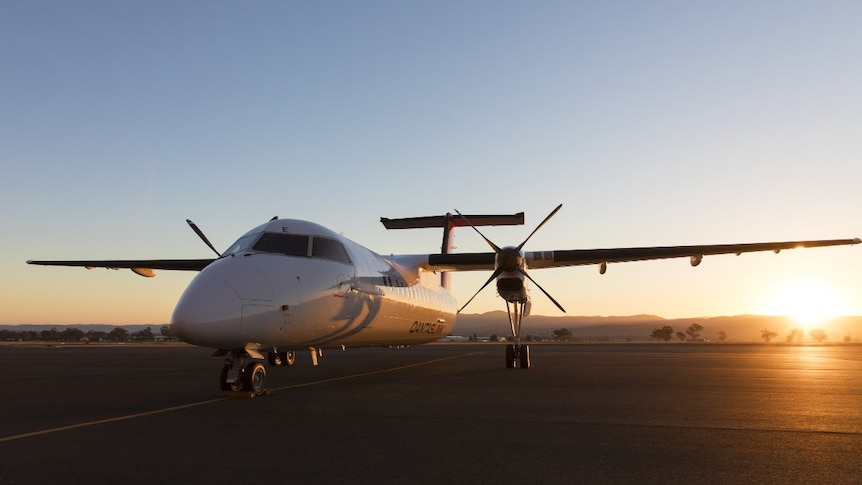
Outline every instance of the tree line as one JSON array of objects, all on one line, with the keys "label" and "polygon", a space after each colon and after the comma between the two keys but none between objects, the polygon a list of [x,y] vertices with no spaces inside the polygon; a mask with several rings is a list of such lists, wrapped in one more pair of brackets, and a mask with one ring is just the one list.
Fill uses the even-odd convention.
[{"label": "tree line", "polygon": [[[49,330],[36,331],[32,330],[24,330],[20,331],[4,329],[0,331],[0,341],[36,341],[69,342],[105,341],[114,342],[143,341],[154,341],[156,336],[151,327],[135,332],[130,332],[122,327],[117,327],[109,332],[92,330],[86,332],[75,327],[69,327],[61,331],[55,327]],[[159,335],[166,338],[172,338],[170,326],[166,325],[160,328]]]},{"label": "tree line", "polygon": [[[693,323],[683,331],[676,331],[670,326],[664,326],[653,330],[650,336],[652,338],[666,342],[671,340],[675,337],[682,341],[690,340],[693,341],[699,341],[704,327],[698,323]],[[718,337],[720,341],[725,341],[727,337],[726,332],[720,330]]]},{"label": "tree line", "polygon": [[[795,328],[787,335],[785,341],[789,343],[798,343],[802,342],[805,336],[805,332],[801,329]],[[826,330],[819,328],[809,330],[809,335],[813,341],[819,343],[827,339],[828,336]],[[763,329],[761,332],[761,338],[766,342],[770,342],[779,336],[779,334],[768,329]],[[844,337],[844,342],[850,342],[851,338],[850,333]]]},{"label": "tree line", "polygon": [[[653,330],[650,337],[658,340],[669,341],[676,337],[681,341],[690,340],[699,340],[701,333],[705,327],[696,323],[691,325],[684,331],[674,331],[672,327],[668,326],[664,326]],[[801,329],[797,328],[791,330],[786,337],[786,342],[791,343],[799,343],[803,341],[805,337],[805,332]],[[819,328],[809,330],[809,335],[812,340],[818,343],[827,340],[827,332]],[[779,334],[768,329],[761,330],[761,338],[767,343],[778,337]],[[727,334],[723,330],[718,333],[718,340],[724,342],[727,338]],[[851,337],[849,334],[844,337],[844,342],[851,342]]]}]

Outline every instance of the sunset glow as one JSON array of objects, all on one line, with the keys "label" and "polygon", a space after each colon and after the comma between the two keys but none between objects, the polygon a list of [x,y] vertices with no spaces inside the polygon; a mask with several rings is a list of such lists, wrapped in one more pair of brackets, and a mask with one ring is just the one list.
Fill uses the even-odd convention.
[{"label": "sunset glow", "polygon": [[799,280],[795,281],[789,281],[775,288],[768,296],[762,308],[762,313],[774,315],[787,315],[793,317],[803,329],[809,330],[832,318],[851,313],[851,308],[844,296],[837,290],[820,281],[812,280]]},{"label": "sunset glow", "polygon": [[[4,236],[0,242],[0,325],[165,324],[195,272],[164,270],[151,280],[127,271],[34,267],[27,260],[199,259],[215,256],[184,221],[193,219],[220,253],[249,230],[276,216],[318,223],[382,255],[438,253],[442,247],[442,230],[388,231],[378,219],[442,215],[457,209],[467,214],[525,214],[525,225],[489,227],[481,232],[501,246],[518,245],[558,203],[565,207],[522,248],[529,252],[782,242],[860,237],[862,92],[859,86],[862,43],[861,2],[727,2],[542,2],[384,2],[373,8],[362,2],[270,2],[265,9],[215,2],[176,2],[167,16],[152,2],[107,2],[95,13],[65,1],[4,2],[0,22],[2,161],[5,171],[0,180]],[[796,316],[805,327],[834,314],[862,315],[862,245],[722,256],[647,262],[601,263],[529,273],[571,315],[654,315],[671,318],[768,313]],[[465,304],[491,275],[486,270],[452,275],[452,294]],[[459,228],[450,244],[457,253],[489,252],[488,244],[469,228]],[[465,311],[476,314],[506,309],[493,287],[481,292]],[[532,283],[532,315],[566,315]],[[811,276],[828,287],[792,282]],[[850,330],[834,329],[836,339]]]}]

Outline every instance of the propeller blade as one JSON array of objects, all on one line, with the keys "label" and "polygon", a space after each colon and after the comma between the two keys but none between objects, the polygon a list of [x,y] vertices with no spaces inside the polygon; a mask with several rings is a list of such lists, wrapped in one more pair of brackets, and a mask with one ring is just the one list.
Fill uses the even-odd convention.
[{"label": "propeller blade", "polygon": [[544,225],[561,209],[562,205],[563,204],[559,204],[532,232],[517,248],[520,251],[530,238]]},{"label": "propeller blade", "polygon": [[541,228],[561,209],[562,204],[559,204],[530,234],[517,248],[507,246],[505,250],[500,248],[481,233],[469,220],[469,219],[456,209],[455,212],[487,242],[497,255],[497,267],[489,278],[481,287],[458,311],[458,313],[464,310],[475,297],[496,278],[505,271],[518,271],[533,283],[538,288],[565,314],[566,310],[523,269],[520,251],[523,247],[537,231]]},{"label": "propeller blade", "polygon": [[486,237],[459,211],[455,208],[455,212],[472,228],[484,239],[495,252],[499,254],[501,250],[496,244],[491,241]]},{"label": "propeller blade", "polygon": [[503,270],[497,269],[492,274],[490,277],[480,288],[458,311],[459,314],[465,308],[466,308],[473,299],[486,287],[495,279],[497,278],[502,271]]},{"label": "propeller blade", "polygon": [[545,290],[525,271],[519,268],[518,271],[526,277],[538,288],[560,309],[564,314],[566,311],[549,293]]},{"label": "propeller blade", "polygon": [[204,243],[220,257],[222,256],[220,252],[212,245],[208,239],[195,223],[189,219],[186,219],[186,221],[195,233],[202,239]]}]

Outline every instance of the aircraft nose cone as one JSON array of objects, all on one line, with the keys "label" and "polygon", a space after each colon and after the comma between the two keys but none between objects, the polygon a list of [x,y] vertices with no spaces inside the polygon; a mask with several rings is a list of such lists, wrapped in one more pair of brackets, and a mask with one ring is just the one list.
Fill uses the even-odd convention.
[{"label": "aircraft nose cone", "polygon": [[235,292],[225,284],[222,278],[209,278],[202,272],[189,285],[178,302],[173,313],[171,327],[173,334],[182,341],[196,345],[218,348],[234,348],[241,347],[245,344],[240,337],[241,303]]}]

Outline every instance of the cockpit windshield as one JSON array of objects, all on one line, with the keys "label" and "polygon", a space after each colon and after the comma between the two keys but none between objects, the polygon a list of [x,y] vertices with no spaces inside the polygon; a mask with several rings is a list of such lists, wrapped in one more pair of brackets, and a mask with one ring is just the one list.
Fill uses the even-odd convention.
[{"label": "cockpit windshield", "polygon": [[351,264],[350,257],[342,244],[334,239],[316,236],[312,238],[307,235],[259,232],[244,236],[235,242],[222,256],[227,256],[250,251],[305,257],[324,259]]},{"label": "cockpit windshield", "polygon": [[342,244],[335,240],[316,236],[313,238],[312,249],[312,257],[327,259],[343,263],[350,264],[351,260]]},{"label": "cockpit windshield", "polygon": [[292,234],[264,233],[254,245],[253,250],[262,252],[277,253],[292,256],[300,256],[307,257],[309,254],[309,236]]},{"label": "cockpit windshield", "polygon": [[249,248],[260,235],[260,233],[254,233],[242,237],[238,240],[225,251],[222,256],[226,256],[231,255],[245,251],[249,249]]}]

